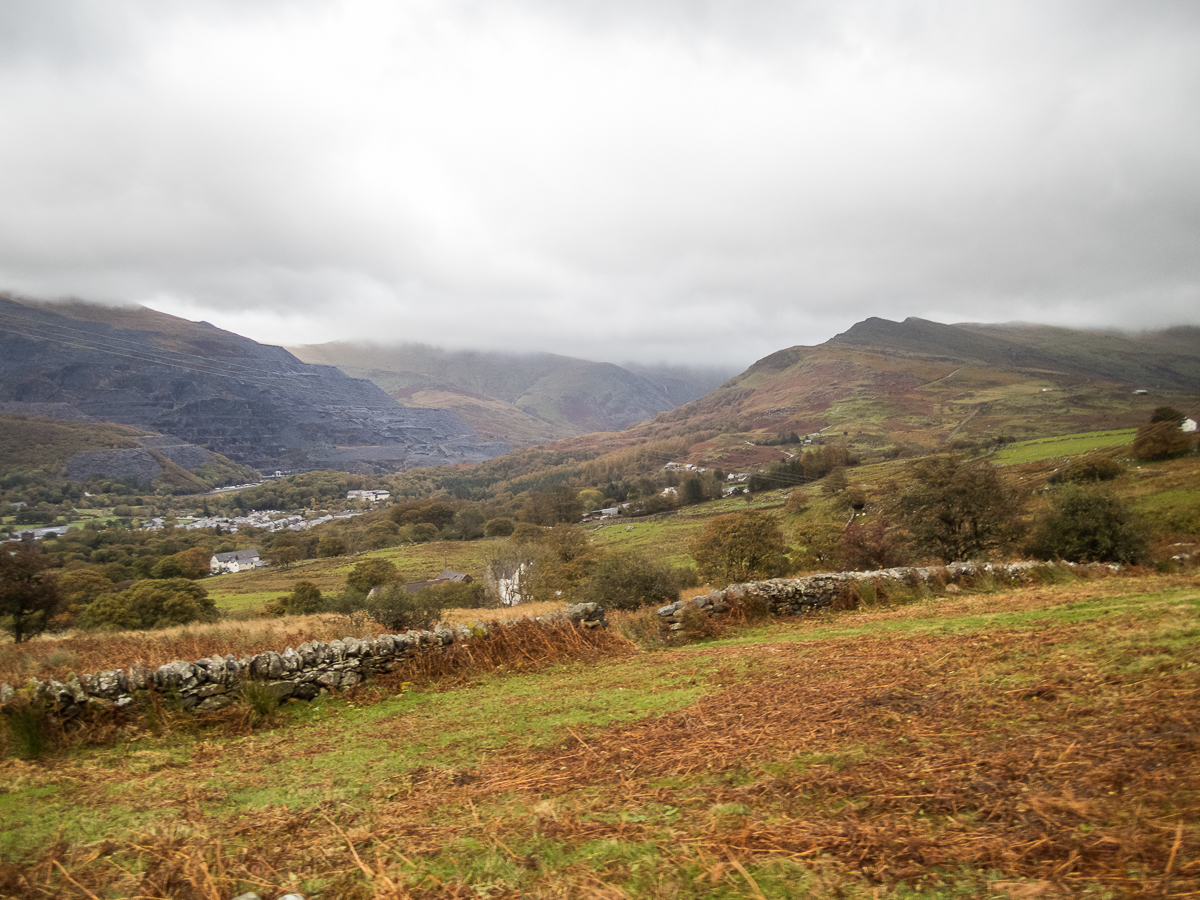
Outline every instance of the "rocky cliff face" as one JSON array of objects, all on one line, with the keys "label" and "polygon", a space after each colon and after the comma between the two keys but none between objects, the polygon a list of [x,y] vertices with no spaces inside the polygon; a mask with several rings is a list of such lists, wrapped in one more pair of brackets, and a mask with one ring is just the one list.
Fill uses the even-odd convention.
[{"label": "rocky cliff face", "polygon": [[305,364],[280,347],[264,345],[204,323],[195,323],[140,308],[111,308],[79,303],[47,304],[0,296],[0,400],[74,410],[95,419],[129,424],[172,435],[260,469],[338,468],[348,471],[383,472],[411,466],[483,460],[507,451],[507,445],[486,443],[458,416],[446,410],[405,408],[369,381],[348,377],[334,367]]}]

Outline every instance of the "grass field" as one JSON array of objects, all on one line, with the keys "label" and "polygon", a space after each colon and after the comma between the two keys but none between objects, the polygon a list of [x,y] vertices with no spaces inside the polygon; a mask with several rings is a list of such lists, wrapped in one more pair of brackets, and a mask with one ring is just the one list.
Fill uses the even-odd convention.
[{"label": "grass field", "polygon": [[267,898],[295,889],[309,898],[762,898],[1061,897],[1195,897],[1200,884],[1200,578],[1147,575],[936,599],[915,604],[760,625],[702,644],[643,654],[630,645],[602,659],[525,672],[482,673],[393,693],[371,687],[334,699],[285,707],[272,727],[249,731],[172,716],[121,741],[32,762],[0,762],[0,894],[24,898],[52,896],[222,898],[250,889]]},{"label": "grass field", "polygon": [[996,464],[1007,465],[1035,462],[1042,460],[1085,453],[1092,451],[1131,444],[1136,434],[1136,429],[1119,429],[1121,430],[1098,431],[1013,443],[996,452],[990,459]]},{"label": "grass field", "polygon": [[477,578],[481,577],[487,556],[494,548],[494,540],[464,542],[453,541],[413,544],[367,552],[356,556],[305,560],[285,568],[271,567],[250,572],[218,576],[205,579],[203,585],[219,608],[230,611],[260,608],[263,603],[289,592],[297,581],[311,580],[324,592],[344,590],[347,576],[356,564],[364,559],[383,558],[395,563],[402,581],[420,581],[432,579],[446,567],[465,572]]}]

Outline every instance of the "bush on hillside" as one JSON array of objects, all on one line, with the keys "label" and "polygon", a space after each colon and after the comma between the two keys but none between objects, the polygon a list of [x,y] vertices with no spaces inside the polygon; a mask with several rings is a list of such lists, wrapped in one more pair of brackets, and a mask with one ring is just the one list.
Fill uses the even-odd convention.
[{"label": "bush on hillside", "polygon": [[366,594],[374,587],[383,585],[396,580],[398,576],[397,567],[391,562],[384,559],[367,559],[356,564],[347,578],[347,588],[353,591]]},{"label": "bush on hillside", "polygon": [[1172,407],[1159,407],[1154,411],[1148,424],[1138,429],[1132,448],[1132,455],[1137,459],[1149,461],[1164,459],[1186,452],[1193,446],[1194,435],[1181,430],[1185,415]]},{"label": "bush on hillside", "polygon": [[786,572],[788,566],[783,535],[777,520],[769,514],[761,511],[749,511],[719,516],[709,521],[700,535],[692,544],[691,551],[701,578],[710,584],[722,586],[727,584],[780,576]]},{"label": "bush on hillside", "polygon": [[966,463],[953,455],[923,459],[912,466],[914,483],[899,499],[899,506],[919,552],[949,562],[981,558],[1008,544],[1017,532],[1020,504],[1018,495],[1002,481],[997,470],[986,462]]},{"label": "bush on hillside", "polygon": [[504,517],[498,517],[488,520],[485,524],[484,533],[486,537],[506,537],[512,534],[517,524],[512,519]]},{"label": "bush on hillside", "polygon": [[[423,630],[432,629],[441,619],[445,611],[456,606],[457,592],[446,589],[449,585],[427,587],[410,593],[402,583],[391,582],[373,595],[364,599],[360,608],[390,632],[401,632],[413,629]],[[473,584],[461,587],[472,588]]]},{"label": "bush on hillside", "polygon": [[1093,483],[1112,480],[1121,475],[1124,470],[1122,466],[1113,459],[1106,457],[1096,459],[1084,460],[1070,465],[1063,472],[1057,473],[1049,479],[1049,484],[1064,483]]},{"label": "bush on hillside", "polygon": [[323,609],[324,601],[321,592],[314,583],[305,580],[296,583],[291,592],[282,599],[282,611],[288,614],[301,615],[316,613]]},{"label": "bush on hillside", "polygon": [[1148,532],[1125,502],[1098,486],[1069,485],[1056,491],[1049,510],[1037,522],[1027,552],[1040,559],[1076,562],[1105,562],[1138,563],[1146,560],[1149,544]]},{"label": "bush on hillside", "polygon": [[87,629],[141,630],[157,629],[197,622],[211,622],[219,619],[219,612],[203,587],[188,579],[175,578],[166,580],[150,579],[138,582],[125,591],[100,595],[80,615],[78,624]]},{"label": "bush on hillside", "polygon": [[610,551],[598,560],[582,591],[582,599],[599,603],[607,609],[631,609],[651,604],[660,606],[675,602],[680,596],[681,577],[675,570],[636,551]]}]

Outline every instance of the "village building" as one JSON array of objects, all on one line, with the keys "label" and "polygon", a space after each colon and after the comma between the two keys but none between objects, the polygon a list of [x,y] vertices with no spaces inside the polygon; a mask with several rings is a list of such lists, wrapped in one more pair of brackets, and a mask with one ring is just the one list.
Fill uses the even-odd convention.
[{"label": "village building", "polygon": [[256,548],[214,554],[210,561],[210,573],[214,575],[234,573],[251,570],[267,565],[266,561],[261,559]]},{"label": "village building", "polygon": [[385,490],[350,490],[347,494],[347,499],[352,500],[361,500],[374,503],[390,498],[390,492]]}]

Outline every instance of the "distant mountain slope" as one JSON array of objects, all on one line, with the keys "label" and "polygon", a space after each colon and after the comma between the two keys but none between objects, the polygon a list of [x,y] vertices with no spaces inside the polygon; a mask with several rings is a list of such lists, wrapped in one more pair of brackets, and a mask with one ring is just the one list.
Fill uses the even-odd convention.
[{"label": "distant mountain slope", "polygon": [[391,471],[404,467],[486,459],[509,447],[483,440],[453,411],[402,406],[369,381],[351,378],[332,367],[305,364],[282,348],[261,344],[202,322],[191,322],[143,308],[116,308],[80,303],[42,303],[0,295],[0,401],[38,404],[37,411],[50,416],[68,408],[99,420],[129,424],[171,435],[261,469],[340,468],[349,471]]},{"label": "distant mountain slope", "polygon": [[31,484],[67,481],[86,482],[95,479],[131,479],[134,483],[175,493],[192,493],[258,478],[258,473],[225,457],[172,436],[150,433],[132,426],[93,421],[80,414],[47,418],[31,412],[39,405],[0,401],[0,473],[14,483]]},{"label": "distant mountain slope", "polygon": [[857,348],[977,363],[1009,370],[1038,371],[1108,380],[1145,389],[1194,390],[1200,385],[1200,327],[1180,327],[1144,334],[1085,331],[1031,324],[968,324],[946,325],[910,317],[899,323],[871,317],[833,338],[823,346]]},{"label": "distant mountain slope", "polygon": [[435,406],[454,409],[482,435],[515,444],[531,444],[589,432],[618,430],[700,397],[729,377],[730,371],[676,367],[624,367],[550,354],[520,355],[490,352],[448,351],[414,343],[389,347],[361,344],[329,343],[291,348],[297,357],[309,362],[335,365],[350,376],[371,379],[391,396],[414,406]]},{"label": "distant mountain slope", "polygon": [[1157,405],[1170,404],[1200,418],[1200,329],[1188,327],[1134,336],[1027,325],[947,325],[911,318],[900,323],[872,317],[818,346],[796,346],[768,355],[706,396],[610,438],[576,438],[556,445],[571,452],[590,446],[605,451],[658,439],[705,435],[688,453],[688,461],[732,467],[750,465],[749,460],[781,458],[775,446],[752,453],[755,433],[768,437],[790,432],[844,440],[865,453],[890,448],[902,452],[934,449],[954,440],[984,444],[1002,437],[1028,438],[1140,425]]}]

